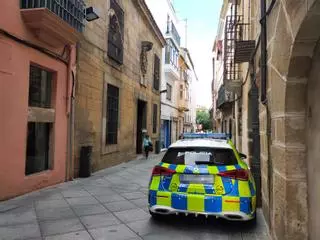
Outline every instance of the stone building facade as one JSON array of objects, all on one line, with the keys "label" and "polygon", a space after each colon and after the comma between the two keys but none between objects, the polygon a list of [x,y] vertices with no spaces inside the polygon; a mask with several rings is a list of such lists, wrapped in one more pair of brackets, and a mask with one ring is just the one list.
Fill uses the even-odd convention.
[{"label": "stone building facade", "polygon": [[[320,235],[320,178],[320,156],[319,152],[320,138],[320,114],[317,97],[320,91],[319,77],[320,55],[319,41],[320,37],[320,0],[303,0],[289,1],[285,0],[271,1],[266,1],[266,16],[260,12],[262,6],[258,0],[253,1],[243,0],[238,6],[238,14],[243,16],[244,22],[250,25],[244,33],[248,39],[255,40],[256,47],[251,58],[248,62],[240,64],[242,75],[241,92],[238,103],[242,106],[243,112],[239,115],[242,122],[242,144],[238,148],[249,155],[251,164],[261,166],[261,199],[263,211],[270,228],[270,232],[273,239],[318,239]],[[266,43],[261,33],[260,18],[262,25],[266,19]],[[262,58],[266,52],[266,77],[263,72],[264,67]],[[258,138],[253,134],[258,126]]]},{"label": "stone building facade", "polygon": [[220,13],[216,38],[213,45],[212,51],[213,69],[212,92],[212,114],[214,119],[213,124],[215,131],[227,133],[231,134],[234,141],[236,144],[238,142],[235,136],[235,106],[234,102],[235,98],[235,94],[227,89],[225,84],[226,72],[233,71],[231,65],[228,61],[227,56],[230,54],[226,52],[226,44],[227,46],[225,31],[226,26],[227,22],[227,18],[231,15],[231,4],[227,1],[225,1],[222,6]]},{"label": "stone building facade", "polygon": [[162,53],[162,49],[165,45],[165,41],[150,12],[144,0],[98,0],[90,1],[100,13],[100,20],[88,24],[83,39],[78,46],[78,77],[76,85],[75,130],[74,154],[75,164],[75,176],[78,172],[81,147],[89,145],[93,146],[91,167],[94,171],[130,160],[138,154],[142,154],[142,136],[146,131],[154,142],[159,140],[160,124],[160,73]]}]

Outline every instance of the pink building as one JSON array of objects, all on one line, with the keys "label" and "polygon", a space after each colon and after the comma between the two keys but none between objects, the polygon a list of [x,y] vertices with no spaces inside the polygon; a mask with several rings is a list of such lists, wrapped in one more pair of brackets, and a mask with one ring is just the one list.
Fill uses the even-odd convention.
[{"label": "pink building", "polygon": [[48,1],[35,0],[31,1],[10,0],[0,2],[0,7],[3,11],[0,16],[0,201],[47,186],[62,182],[71,177],[72,161],[69,156],[72,149],[68,139],[72,139],[68,129],[71,117],[71,97],[75,72],[75,44],[81,35],[85,13],[85,7],[82,0]]}]

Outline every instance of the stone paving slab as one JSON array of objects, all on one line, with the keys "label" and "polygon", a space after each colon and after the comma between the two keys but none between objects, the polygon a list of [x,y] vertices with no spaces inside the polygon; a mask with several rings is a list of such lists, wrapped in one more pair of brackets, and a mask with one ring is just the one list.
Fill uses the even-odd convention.
[{"label": "stone paving slab", "polygon": [[110,212],[101,204],[94,204],[92,205],[86,205],[85,207],[83,206],[78,206],[72,207],[73,210],[77,216],[82,217],[80,216],[85,216],[99,214]]},{"label": "stone paving slab", "polygon": [[169,216],[156,221],[149,216],[147,199],[148,185],[152,168],[160,159],[161,155],[153,155],[147,160],[142,158],[94,173],[90,178],[78,179],[47,188],[6,201],[0,203],[0,240],[11,240],[15,239],[24,240],[104,240],[151,240],[182,239],[207,240],[211,239],[220,240],[232,239],[251,240],[269,240],[267,229],[261,211],[258,209],[257,224],[239,223],[229,222],[213,218],[173,216]]},{"label": "stone paving slab", "polygon": [[74,232],[63,234],[56,235],[50,236],[45,238],[45,240],[93,240],[93,239],[87,231],[77,231],[79,232]]}]

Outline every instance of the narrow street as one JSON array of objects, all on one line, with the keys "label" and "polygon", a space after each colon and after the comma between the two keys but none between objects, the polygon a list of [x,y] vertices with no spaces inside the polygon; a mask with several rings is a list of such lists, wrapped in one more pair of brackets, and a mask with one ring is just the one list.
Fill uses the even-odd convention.
[{"label": "narrow street", "polygon": [[96,239],[121,240],[152,239],[181,239],[188,240],[194,239],[201,240],[210,239],[221,240],[228,239],[259,240],[268,239],[267,230],[261,211],[258,209],[258,218],[255,226],[244,223],[235,223],[211,218],[175,216],[168,217],[163,220],[155,221],[149,215],[147,207],[147,189],[151,169],[159,160],[162,155],[152,155],[150,160],[139,159],[94,173],[92,177],[85,179],[77,179],[71,182],[64,183],[10,200],[0,203],[0,240],[23,239],[43,239],[47,240],[66,239],[75,239],[79,240]]}]

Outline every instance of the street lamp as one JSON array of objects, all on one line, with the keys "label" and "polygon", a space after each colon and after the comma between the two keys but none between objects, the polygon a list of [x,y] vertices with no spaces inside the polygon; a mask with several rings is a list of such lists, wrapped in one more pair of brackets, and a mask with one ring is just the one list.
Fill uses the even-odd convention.
[{"label": "street lamp", "polygon": [[92,7],[88,7],[87,9],[86,7],[86,19],[88,22],[98,19],[99,17],[96,9]]}]

